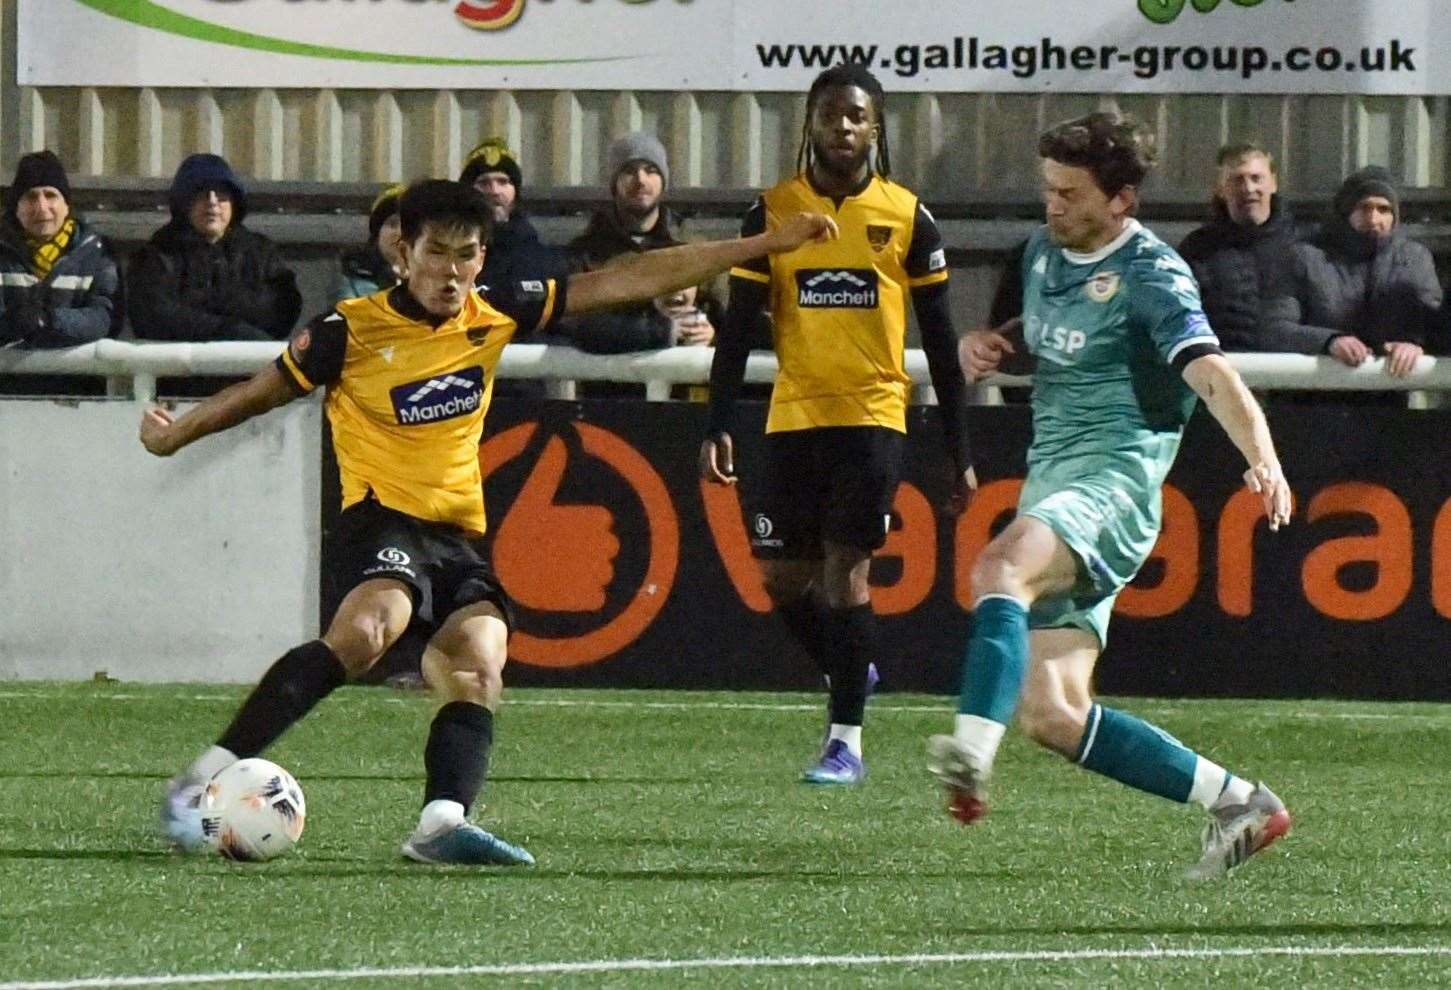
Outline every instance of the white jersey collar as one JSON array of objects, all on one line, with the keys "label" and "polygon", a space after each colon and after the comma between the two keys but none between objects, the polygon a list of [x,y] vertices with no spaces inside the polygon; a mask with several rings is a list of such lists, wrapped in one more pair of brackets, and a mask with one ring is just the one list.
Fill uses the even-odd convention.
[{"label": "white jersey collar", "polygon": [[1095,264],[1121,248],[1143,228],[1135,218],[1127,218],[1122,232],[1109,243],[1091,253],[1081,253],[1072,251],[1066,248],[1061,249],[1064,257],[1068,262],[1078,265]]}]

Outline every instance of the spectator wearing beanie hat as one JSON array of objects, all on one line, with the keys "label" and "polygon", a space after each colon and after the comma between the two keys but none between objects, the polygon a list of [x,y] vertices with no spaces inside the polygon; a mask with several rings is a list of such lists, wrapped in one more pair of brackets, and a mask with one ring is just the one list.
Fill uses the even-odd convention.
[{"label": "spectator wearing beanie hat", "polygon": [[662,202],[669,180],[669,166],[664,147],[655,136],[642,132],[633,132],[614,141],[608,148],[606,162],[611,203],[594,213],[585,231],[567,246],[572,269],[579,271],[595,270],[621,254],[671,246],[681,242],[678,236],[679,220]]},{"label": "spectator wearing beanie hat", "polygon": [[400,281],[402,262],[400,249],[401,229],[398,206],[399,200],[406,187],[401,183],[384,188],[375,199],[370,209],[368,224],[369,238],[365,244],[345,251],[340,256],[340,269],[334,290],[334,302],[371,295],[379,291],[392,288]]},{"label": "spectator wearing beanie hat", "polygon": [[1410,373],[1424,349],[1429,331],[1439,319],[1443,293],[1428,248],[1409,238],[1400,222],[1400,195],[1387,170],[1372,165],[1347,177],[1333,199],[1334,214],[1308,242],[1297,245],[1297,321],[1327,329],[1326,352],[1348,366],[1357,366],[1373,356],[1385,356],[1387,372],[1402,377]]},{"label": "spectator wearing beanie hat", "polygon": [[245,188],[223,157],[196,153],[183,161],[175,174],[169,196],[171,218],[134,257],[128,275],[129,312],[134,332],[141,339],[192,341],[285,339],[296,322],[302,301],[294,273],[285,267],[272,241],[244,227],[248,204]]},{"label": "spectator wearing beanie hat", "polygon": [[[644,132],[632,132],[614,141],[607,150],[606,165],[611,202],[594,213],[585,231],[566,247],[572,270],[588,271],[606,267],[619,257],[683,243],[680,219],[664,205],[663,198],[669,183],[669,163],[664,147],[657,138]],[[675,296],[590,316],[569,326],[576,347],[595,353],[617,353],[657,349],[678,344],[710,345],[722,314],[714,293],[703,286],[686,305]]]},{"label": "spectator wearing beanie hat", "polygon": [[67,347],[90,342],[118,333],[123,321],[118,270],[110,243],[71,211],[69,182],[63,165],[54,153],[44,150],[22,156],[6,195],[3,220],[0,224],[0,347],[43,348]]},{"label": "spectator wearing beanie hat", "polygon": [[522,173],[517,157],[501,138],[489,137],[473,149],[467,157],[458,181],[473,186],[488,202],[492,211],[493,227],[486,249],[484,266],[477,280],[479,286],[508,284],[512,282],[562,277],[569,272],[562,252],[543,243],[521,203]]}]

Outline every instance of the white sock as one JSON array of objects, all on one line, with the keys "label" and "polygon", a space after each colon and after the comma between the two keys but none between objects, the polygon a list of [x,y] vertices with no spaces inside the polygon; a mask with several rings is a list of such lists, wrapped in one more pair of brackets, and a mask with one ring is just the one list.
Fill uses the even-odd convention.
[{"label": "white sock", "polygon": [[213,745],[197,758],[187,771],[187,775],[193,779],[204,783],[208,781],[218,772],[233,763],[237,762],[238,758],[234,753],[222,747]]},{"label": "white sock", "polygon": [[829,740],[842,740],[853,755],[860,758],[862,754],[862,726],[843,725],[834,723],[830,725],[828,737]]},{"label": "white sock", "polygon": [[991,769],[997,751],[1007,727],[1001,723],[979,716],[959,713],[956,717],[954,735],[963,745],[977,770],[987,771]]},{"label": "white sock", "polygon": [[464,821],[464,806],[459,802],[447,800],[434,800],[425,805],[420,816],[417,834],[424,836],[430,835],[444,828],[458,825]]},{"label": "white sock", "polygon": [[1210,803],[1206,805],[1211,811],[1232,805],[1241,805],[1246,804],[1254,788],[1249,781],[1231,774],[1226,774],[1227,779],[1221,790]]},{"label": "white sock", "polygon": [[1228,773],[1220,766],[1200,756],[1196,760],[1193,783],[1187,801],[1210,810],[1219,799],[1229,777]]}]

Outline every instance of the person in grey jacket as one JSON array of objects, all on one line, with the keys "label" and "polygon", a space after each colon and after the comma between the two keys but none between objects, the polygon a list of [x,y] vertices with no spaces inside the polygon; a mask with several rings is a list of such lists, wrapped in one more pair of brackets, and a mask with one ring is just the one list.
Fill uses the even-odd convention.
[{"label": "person in grey jacket", "polygon": [[1422,354],[1428,332],[1439,316],[1443,295],[1429,249],[1409,237],[1400,223],[1400,196],[1388,171],[1373,165],[1348,176],[1333,199],[1333,216],[1312,239],[1297,246],[1297,284],[1293,304],[1305,323],[1325,328],[1329,332],[1324,351],[1348,366],[1357,366],[1374,355],[1385,355],[1387,372],[1398,377],[1408,375]]},{"label": "person in grey jacket", "polygon": [[118,334],[123,320],[118,267],[109,242],[71,211],[69,179],[60,160],[49,150],[23,155],[5,199],[4,215],[0,222],[0,346],[30,349],[71,347]]}]

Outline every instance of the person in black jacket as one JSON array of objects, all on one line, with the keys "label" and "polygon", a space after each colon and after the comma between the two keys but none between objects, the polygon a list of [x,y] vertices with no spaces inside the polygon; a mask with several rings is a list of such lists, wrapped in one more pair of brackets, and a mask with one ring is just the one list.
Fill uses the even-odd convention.
[{"label": "person in black jacket", "polygon": [[[607,153],[611,202],[594,213],[585,231],[565,248],[573,271],[593,271],[645,251],[683,244],[680,219],[662,202],[669,179],[668,159],[663,145],[653,135],[636,131],[613,141]],[[595,314],[572,325],[571,334],[577,347],[593,353],[614,353],[660,349],[676,345],[708,346],[723,315],[709,287],[700,287],[690,305],[680,306],[677,300],[658,300]]]},{"label": "person in black jacket", "polygon": [[542,243],[522,204],[522,172],[515,155],[500,138],[490,137],[469,152],[459,179],[461,183],[472,186],[484,196],[492,211],[494,225],[486,250],[484,266],[478,281],[479,286],[499,285],[520,281],[560,278],[570,271],[562,250]]},{"label": "person in black jacket", "polygon": [[1285,352],[1323,354],[1333,332],[1326,328],[1300,323],[1294,311],[1276,303],[1295,291],[1297,227],[1290,212],[1278,195],[1278,178],[1272,154],[1256,143],[1238,143],[1222,146],[1217,157],[1218,171],[1212,204],[1214,220],[1190,233],[1179,248],[1199,284],[1205,312],[1225,351]]},{"label": "person in black jacket", "polygon": [[273,242],[243,226],[247,211],[246,190],[225,160],[213,154],[193,154],[182,162],[172,183],[169,198],[171,218],[134,257],[128,275],[128,309],[135,335],[146,341],[285,340],[296,322],[303,302],[293,272],[284,266]]},{"label": "person in black jacket", "polygon": [[49,150],[23,155],[5,199],[4,217],[0,221],[0,347],[61,348],[87,343],[119,333],[123,320],[118,269],[110,243],[71,211],[69,181],[61,161]]}]

